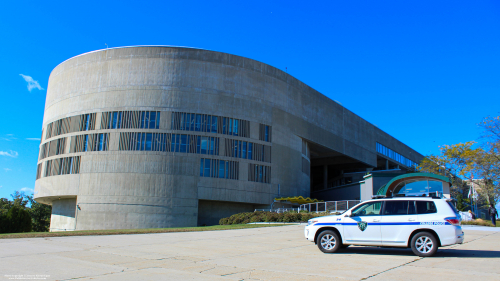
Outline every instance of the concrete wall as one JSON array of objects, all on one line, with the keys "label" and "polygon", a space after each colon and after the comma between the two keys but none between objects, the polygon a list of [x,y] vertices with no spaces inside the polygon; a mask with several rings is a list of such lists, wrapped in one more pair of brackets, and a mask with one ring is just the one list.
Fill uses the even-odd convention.
[{"label": "concrete wall", "polygon": [[254,205],[250,204],[231,202],[217,201],[199,200],[198,207],[198,226],[209,225],[218,225],[220,218],[228,217],[232,215],[237,213],[248,212],[253,212],[255,209]]},{"label": "concrete wall", "polygon": [[322,200],[328,201],[349,200],[360,200],[361,196],[361,191],[362,183],[352,183],[354,184],[346,185],[340,187],[319,191],[313,193],[312,196],[314,198],[318,198]]},{"label": "concrete wall", "polygon": [[75,221],[76,215],[76,198],[69,198],[67,199],[57,199],[52,202],[52,210],[50,231],[71,231],[75,230],[76,220]]},{"label": "concrete wall", "polygon": [[[272,146],[271,164],[227,157],[223,155],[209,157],[240,162],[240,179],[236,180],[206,178],[198,176],[201,155],[159,152],[118,151],[118,130],[101,130],[98,123],[93,133],[110,132],[110,150],[105,152],[68,153],[39,160],[39,164],[58,157],[82,156],[80,175],[43,177],[37,180],[35,186],[37,200],[50,204],[61,194],[78,196],[79,211],[77,229],[100,229],[193,226],[198,223],[198,200],[205,200],[270,205],[280,186],[281,196],[310,196],[310,179],[301,170],[301,138],[338,152],[372,166],[376,166],[376,141],[417,162],[421,155],[330,99],[286,73],[271,66],[250,59],[218,52],[186,48],[168,47],[130,47],[96,51],[72,58],[58,65],[50,75],[43,124],[44,130],[51,121],[86,113],[96,113],[99,121],[101,112],[124,110],[150,110],[161,111],[161,127],[154,132],[172,132],[169,120],[172,111],[214,115],[249,120],[252,129],[250,138],[231,137]],[[269,165],[272,171],[271,184],[248,182],[248,163]],[[272,144],[258,140],[258,127],[260,123],[272,126]],[[42,144],[57,138],[46,139],[44,134]],[[222,138],[227,135],[204,133]],[[90,132],[78,132],[65,135],[70,136]],[[70,181],[58,180],[66,176]],[[141,132],[150,130],[126,130]]]}]

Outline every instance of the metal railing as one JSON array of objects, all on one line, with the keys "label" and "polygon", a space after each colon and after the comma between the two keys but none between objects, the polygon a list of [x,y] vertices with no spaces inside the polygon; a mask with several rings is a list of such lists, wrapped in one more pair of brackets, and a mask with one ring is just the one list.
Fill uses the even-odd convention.
[{"label": "metal railing", "polygon": [[303,211],[314,212],[318,213],[319,212],[327,212],[334,213],[338,212],[341,213],[349,209],[363,201],[357,200],[344,200],[342,201],[330,201],[313,203],[303,204],[298,208],[286,208],[264,209],[256,209],[253,211],[260,211],[281,213],[288,212],[298,212]]},{"label": "metal railing", "polygon": [[271,212],[281,213],[290,212],[299,212],[299,208],[277,208],[275,209],[255,209],[254,212],[260,211]]},{"label": "metal railing", "polygon": [[345,211],[362,202],[361,200],[344,200],[342,201],[330,201],[313,203],[303,204],[299,207],[299,212],[301,211],[316,212],[327,212],[334,213],[338,212],[341,213]]}]

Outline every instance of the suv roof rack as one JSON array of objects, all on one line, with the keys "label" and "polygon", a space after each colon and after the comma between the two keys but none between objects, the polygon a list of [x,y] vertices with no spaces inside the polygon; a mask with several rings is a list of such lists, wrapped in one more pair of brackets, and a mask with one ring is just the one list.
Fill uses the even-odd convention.
[{"label": "suv roof rack", "polygon": [[434,199],[442,199],[441,193],[438,191],[434,192],[418,194],[414,194],[410,195],[404,194],[394,194],[391,196],[387,196],[387,198],[404,197],[420,197],[418,198],[426,197],[430,197]]}]

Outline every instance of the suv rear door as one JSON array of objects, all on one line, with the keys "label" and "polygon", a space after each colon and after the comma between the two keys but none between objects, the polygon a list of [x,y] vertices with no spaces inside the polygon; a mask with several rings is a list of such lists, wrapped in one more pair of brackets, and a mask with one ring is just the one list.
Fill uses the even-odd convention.
[{"label": "suv rear door", "polygon": [[415,201],[411,200],[386,200],[384,206],[381,218],[381,233],[382,245],[387,246],[407,246],[408,238],[412,231],[420,224],[417,220]]}]

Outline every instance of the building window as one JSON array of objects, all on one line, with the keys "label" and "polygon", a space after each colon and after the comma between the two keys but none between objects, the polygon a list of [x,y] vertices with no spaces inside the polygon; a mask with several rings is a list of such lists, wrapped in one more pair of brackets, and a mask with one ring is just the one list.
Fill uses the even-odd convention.
[{"label": "building window", "polygon": [[146,151],[156,151],[171,152],[190,153],[212,155],[219,155],[219,138],[193,135],[162,133],[143,133],[127,132],[125,133],[120,133],[120,137],[119,150]]},{"label": "building window", "polygon": [[394,160],[406,166],[410,167],[414,167],[418,165],[418,164],[407,158],[396,152],[381,144],[377,142],[376,143],[376,148],[377,152],[388,157],[389,158]]},{"label": "building window", "polygon": [[41,163],[37,165],[37,167],[36,180],[40,179],[41,178],[42,166],[43,163]]},{"label": "building window", "polygon": [[84,114],[65,118],[52,122],[47,125],[46,134],[46,139],[60,135],[69,133],[74,132],[84,131],[95,130],[96,113],[91,113],[89,114]]},{"label": "building window", "polygon": [[268,146],[239,140],[225,139],[225,156],[239,158],[254,160],[259,161],[271,163],[271,146]]},{"label": "building window", "polygon": [[213,159],[208,159],[202,158],[200,162],[200,176],[203,177],[221,178],[239,180],[239,163],[235,161],[229,161]]},{"label": "building window", "polygon": [[246,120],[202,114],[187,113],[177,112],[172,112],[171,130],[195,131],[200,132],[217,133],[245,137],[249,137],[250,133],[250,122]]},{"label": "building window", "polygon": [[77,152],[98,151],[108,151],[109,147],[109,133],[101,133],[99,134],[92,134],[80,135],[71,137],[71,141],[70,152],[73,153]]},{"label": "building window", "polygon": [[267,166],[260,165],[254,164],[249,164],[248,179],[249,181],[265,183],[271,183],[271,167]]},{"label": "building window", "polygon": [[64,154],[65,149],[66,145],[66,139],[65,137],[50,141],[45,143],[40,146],[39,156],[39,160],[49,157],[57,155]]},{"label": "building window", "polygon": [[259,129],[259,140],[269,142],[271,142],[271,126],[266,125],[262,124],[260,124]]},{"label": "building window", "polygon": [[101,129],[159,129],[160,119],[160,111],[115,111],[113,112],[103,112],[101,120]]},{"label": "building window", "polygon": [[80,156],[74,156],[76,157],[71,157],[59,158],[47,161],[46,161],[44,177],[52,176],[71,174],[79,174],[80,170]]}]

